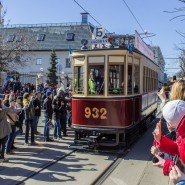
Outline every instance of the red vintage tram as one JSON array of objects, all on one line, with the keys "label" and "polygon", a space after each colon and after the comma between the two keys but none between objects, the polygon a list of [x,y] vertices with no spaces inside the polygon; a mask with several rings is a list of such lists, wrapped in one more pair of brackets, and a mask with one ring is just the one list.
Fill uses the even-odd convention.
[{"label": "red vintage tram", "polygon": [[[135,48],[132,54],[128,52],[127,47],[120,47],[114,48],[106,48],[87,50],[74,51],[72,56],[73,64],[73,82],[72,111],[72,126],[75,132],[75,144],[86,144],[90,147],[103,146],[116,146],[123,143],[129,142],[138,135],[140,128],[145,127],[147,123],[147,119],[155,115],[157,108],[157,97],[156,92],[158,88],[158,66],[151,60]],[[94,76],[94,93],[91,93],[90,80],[92,73]]]}]

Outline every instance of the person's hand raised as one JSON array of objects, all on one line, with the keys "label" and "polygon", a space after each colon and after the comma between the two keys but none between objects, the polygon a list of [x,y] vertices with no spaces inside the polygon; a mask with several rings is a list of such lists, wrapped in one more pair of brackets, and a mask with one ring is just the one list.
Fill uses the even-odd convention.
[{"label": "person's hand raised", "polygon": [[175,184],[180,181],[183,180],[185,180],[185,174],[181,171],[180,170],[176,165],[172,167],[172,169],[169,174],[170,180],[172,180],[174,184]]},{"label": "person's hand raised", "polygon": [[157,161],[159,162],[153,163],[153,165],[158,167],[163,168],[165,161],[164,159],[157,154],[155,154],[155,156],[158,160]]},{"label": "person's hand raised", "polygon": [[161,119],[156,125],[156,127],[153,133],[155,141],[156,140],[159,144],[161,140],[162,131],[161,130]]}]

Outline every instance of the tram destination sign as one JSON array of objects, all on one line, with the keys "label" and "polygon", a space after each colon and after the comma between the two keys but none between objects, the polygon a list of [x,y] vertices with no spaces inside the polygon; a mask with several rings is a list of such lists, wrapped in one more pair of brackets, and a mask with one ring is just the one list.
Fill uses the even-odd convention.
[{"label": "tram destination sign", "polygon": [[94,44],[108,44],[109,42],[108,43],[108,38],[104,38],[106,39],[92,39],[91,42],[92,46]]}]

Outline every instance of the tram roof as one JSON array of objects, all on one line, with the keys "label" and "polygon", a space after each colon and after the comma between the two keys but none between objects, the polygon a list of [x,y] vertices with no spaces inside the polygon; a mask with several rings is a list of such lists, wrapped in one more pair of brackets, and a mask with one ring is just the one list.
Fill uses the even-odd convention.
[{"label": "tram roof", "polygon": [[[127,50],[128,51],[127,47],[125,46],[126,47],[122,46],[124,47],[119,47],[109,48],[105,48],[91,49],[85,49],[77,50],[73,50],[73,52],[78,52],[76,53],[80,52],[78,53],[87,52],[102,51],[105,51],[116,50],[114,51],[119,50]],[[157,65],[158,67],[158,64],[157,64],[153,61],[138,50],[139,49],[133,48],[133,52],[134,52],[141,55],[145,57],[153,63]]]}]

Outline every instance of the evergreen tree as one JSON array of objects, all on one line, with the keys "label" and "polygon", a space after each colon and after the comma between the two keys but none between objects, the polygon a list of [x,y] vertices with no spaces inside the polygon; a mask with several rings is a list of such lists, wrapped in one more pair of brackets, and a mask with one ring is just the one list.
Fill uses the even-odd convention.
[{"label": "evergreen tree", "polygon": [[57,85],[57,66],[56,68],[57,62],[57,57],[55,51],[53,50],[50,57],[50,68],[48,68],[47,78],[48,78],[47,82],[48,84],[53,86]]}]

